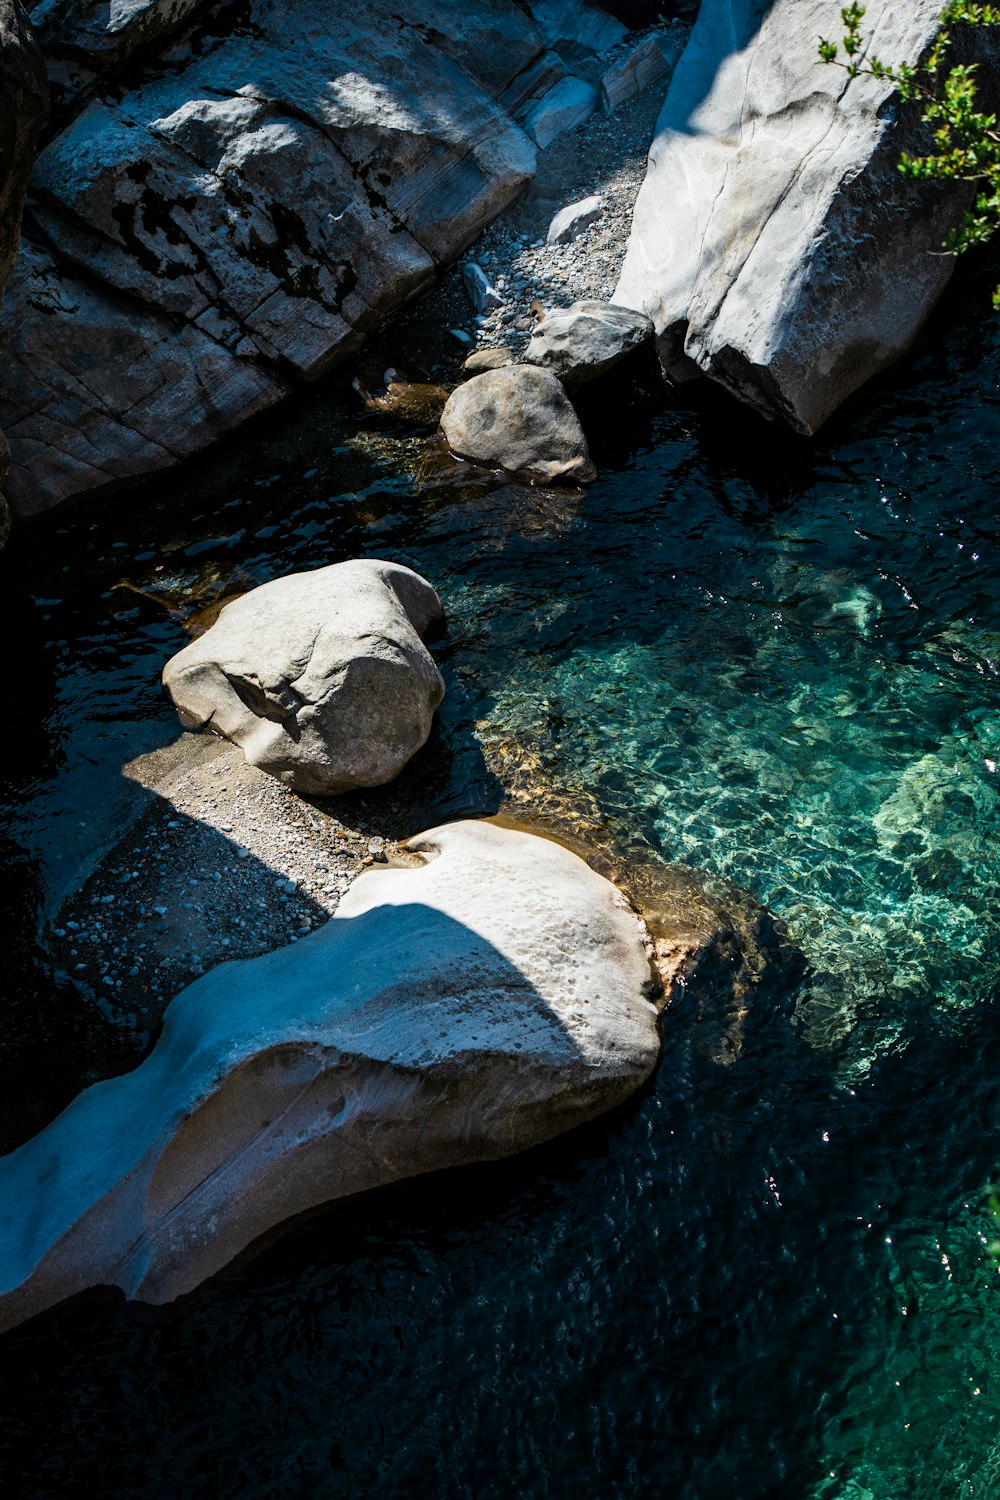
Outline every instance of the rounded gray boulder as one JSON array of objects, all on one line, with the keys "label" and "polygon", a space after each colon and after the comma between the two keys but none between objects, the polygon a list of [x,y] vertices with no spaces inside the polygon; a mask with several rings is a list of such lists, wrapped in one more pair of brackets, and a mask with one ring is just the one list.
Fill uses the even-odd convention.
[{"label": "rounded gray boulder", "polygon": [[449,449],[457,456],[487,467],[499,467],[519,478],[547,483],[591,483],[597,475],[579,419],[560,382],[548,372],[529,365],[510,365],[475,376],[452,392],[440,420]]},{"label": "rounded gray boulder", "polygon": [[186,728],[214,730],[240,746],[248,760],[301,793],[330,796],[391,781],[426,740],[444,691],[443,680],[422,639],[445,618],[440,600],[431,585],[410,569],[384,561],[356,560],[273,580],[225,606],[214,626],[167,662],[162,678]]}]

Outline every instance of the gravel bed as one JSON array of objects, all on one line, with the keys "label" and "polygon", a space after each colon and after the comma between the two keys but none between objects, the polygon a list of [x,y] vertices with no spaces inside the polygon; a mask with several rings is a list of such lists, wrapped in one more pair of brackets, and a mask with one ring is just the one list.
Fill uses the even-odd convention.
[{"label": "gravel bed", "polygon": [[[645,176],[648,152],[669,82],[667,74],[607,116],[599,110],[539,156],[539,169],[531,187],[510,209],[491,224],[462,259],[443,276],[437,287],[368,346],[366,364],[409,364],[445,381],[458,377],[463,360],[474,350],[505,346],[518,357],[528,341],[535,320],[533,303],[545,308],[567,306],[582,299],[611,300],[625,254],[635,201]],[[547,245],[544,240],[551,220],[560,209],[593,194],[605,200],[600,217],[569,245]],[[476,315],[462,280],[462,267],[470,260],[480,265],[504,300],[502,306],[484,315]],[[667,28],[671,56],[678,57],[690,32],[690,21],[675,20]],[[632,34],[625,46],[634,46],[644,34]]]}]

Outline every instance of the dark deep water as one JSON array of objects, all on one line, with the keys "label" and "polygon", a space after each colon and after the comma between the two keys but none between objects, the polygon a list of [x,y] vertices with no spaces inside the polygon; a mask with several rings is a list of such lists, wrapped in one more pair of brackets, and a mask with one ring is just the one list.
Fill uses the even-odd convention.
[{"label": "dark deep water", "polygon": [[983,1186],[1000,1166],[1000,842],[999,322],[989,309],[990,267],[968,272],[907,364],[865,392],[811,445],[759,424],[709,393],[651,416],[640,404],[598,451],[603,477],[584,497],[421,477],[418,440],[345,421],[335,387],[183,473],[107,507],[65,514],[21,535],[2,564],[9,668],[14,678],[2,751],[8,1031],[37,1031],[39,1068],[78,1066],[113,1025],[51,973],[34,935],[136,792],[120,766],[178,732],[157,686],[161,662],[186,639],[178,617],[218,590],[357,555],[393,557],[420,570],[442,593],[451,628],[436,650],[448,683],[439,738],[414,765],[411,794],[430,822],[496,805],[483,750],[515,742],[569,795],[590,796],[639,843],[747,886],[785,920],[811,964],[801,992],[753,1011],[740,1057],[724,1067],[691,1003],[666,1016],[664,1059],[651,1088],[623,1112],[523,1158],[397,1188],[298,1226],[264,1255],[154,1320],[109,1301],[68,1307],[0,1343],[0,1475],[10,1496],[666,1496],[686,1500],[941,1500],[1000,1495],[1000,1289]]}]

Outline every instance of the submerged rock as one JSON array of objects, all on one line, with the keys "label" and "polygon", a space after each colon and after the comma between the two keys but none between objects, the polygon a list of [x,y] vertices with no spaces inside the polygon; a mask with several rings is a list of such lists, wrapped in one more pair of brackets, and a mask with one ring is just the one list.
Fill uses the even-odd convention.
[{"label": "submerged rock", "polygon": [[548,483],[565,482],[591,483],[597,476],[579,420],[561,384],[552,374],[528,365],[510,365],[479,374],[453,391],[440,421],[448,446],[455,455],[487,467],[500,467],[520,478]]},{"label": "submerged rock", "polygon": [[647,315],[629,308],[593,301],[580,301],[568,308],[547,311],[537,324],[524,356],[525,361],[540,366],[554,374],[569,389],[573,389],[604,373],[644,347],[652,348],[655,328]]},{"label": "submerged rock", "polygon": [[430,584],[409,569],[389,562],[357,560],[276,579],[225,605],[214,625],[167,663],[162,678],[186,728],[209,728],[238,744],[249,761],[301,793],[331,795],[390,782],[426,740],[445,685],[421,638],[444,620],[440,600]]},{"label": "submerged rock", "polygon": [[[704,372],[768,417],[781,417],[800,433],[813,433],[856,388],[905,352],[950,278],[954,258],[940,253],[947,232],[959,223],[972,191],[967,185],[918,183],[898,173],[900,152],[920,148],[917,107],[900,108],[888,84],[817,64],[817,38],[836,28],[835,10],[821,0],[704,0],[692,36],[675,72],[657,128],[615,302],[643,309],[654,318],[664,368],[677,381]],[[939,27],[940,0],[907,0],[873,14],[873,50],[888,63],[917,62]],[[996,28],[981,28],[968,34],[977,58],[997,58]],[[989,96],[996,69],[979,73]]]},{"label": "submerged rock", "polygon": [[481,823],[462,823],[431,831],[410,842],[414,868],[377,870],[359,877],[327,926],[295,945],[256,959],[222,965],[173,1000],[154,1051],[134,1072],[90,1087],[40,1135],[0,1161],[0,1327],[8,1328],[91,1286],[116,1286],[140,1302],[165,1303],[191,1290],[276,1226],[322,1204],[424,1172],[508,1156],[600,1114],[627,1098],[652,1072],[660,1047],[643,926],[614,887],[554,841]]}]

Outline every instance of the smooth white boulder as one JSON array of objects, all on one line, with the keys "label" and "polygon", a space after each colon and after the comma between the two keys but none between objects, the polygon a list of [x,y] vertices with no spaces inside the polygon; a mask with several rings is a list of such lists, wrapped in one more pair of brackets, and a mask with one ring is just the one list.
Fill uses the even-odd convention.
[{"label": "smooth white boulder", "polygon": [[473,821],[433,830],[410,842],[415,868],[384,868],[360,876],[327,926],[302,941],[257,959],[224,964],[182,992],[168,1008],[160,1041],[136,1071],[89,1087],[40,1135],[0,1161],[0,1330],[16,1324],[91,1286],[119,1286],[129,1298],[160,1304],[191,1290],[278,1224],[336,1199],[446,1166],[496,1159],[534,1145],[619,1104],[650,1075],[659,1053],[657,1019],[644,928],[619,892],[566,849],[544,838]]},{"label": "smooth white boulder", "polygon": [[[916,147],[914,106],[899,114],[889,86],[866,77],[848,81],[842,69],[817,64],[817,37],[838,34],[838,7],[819,0],[704,0],[689,43],[675,70],[650,153],[648,174],[638,197],[626,259],[613,301],[647,311],[656,323],[662,363],[673,380],[705,373],[768,417],[781,417],[800,433],[812,434],[854,390],[905,352],[951,277],[954,258],[940,253],[947,231],[960,221],[969,189],[912,182],[896,170],[901,150]],[[873,52],[889,63],[916,62],[936,34],[941,0],[904,0],[869,10]],[[995,27],[971,35],[976,56],[995,60],[998,44]],[[996,68],[982,68],[979,74],[990,92]]]},{"label": "smooth white boulder", "polygon": [[186,728],[209,728],[238,744],[249,761],[298,791],[314,795],[334,795],[360,787],[380,786],[393,778],[425,742],[444,691],[443,680],[422,638],[444,619],[441,603],[432,586],[409,568],[365,558],[276,579],[225,605],[214,625],[167,662],[162,678]]}]

